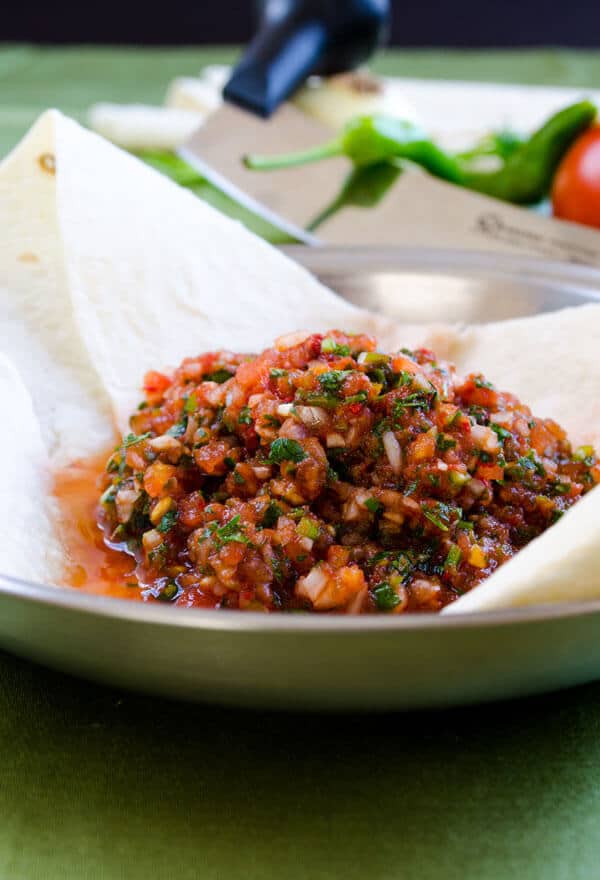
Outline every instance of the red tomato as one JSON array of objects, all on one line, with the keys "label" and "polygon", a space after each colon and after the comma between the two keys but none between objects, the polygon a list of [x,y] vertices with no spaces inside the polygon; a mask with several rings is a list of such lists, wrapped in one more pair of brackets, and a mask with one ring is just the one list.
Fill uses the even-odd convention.
[{"label": "red tomato", "polygon": [[591,128],[578,138],[562,160],[554,180],[552,191],[552,202],[554,215],[559,218],[600,228],[600,124]]}]

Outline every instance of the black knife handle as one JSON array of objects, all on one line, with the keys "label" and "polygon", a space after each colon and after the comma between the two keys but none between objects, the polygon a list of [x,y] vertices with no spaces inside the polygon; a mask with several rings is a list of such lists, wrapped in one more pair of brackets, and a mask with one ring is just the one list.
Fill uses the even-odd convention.
[{"label": "black knife handle", "polygon": [[312,74],[328,75],[353,69],[368,59],[386,34],[389,15],[389,0],[272,0],[266,3],[260,29],[236,67],[223,92],[225,99],[263,117],[267,117]]}]

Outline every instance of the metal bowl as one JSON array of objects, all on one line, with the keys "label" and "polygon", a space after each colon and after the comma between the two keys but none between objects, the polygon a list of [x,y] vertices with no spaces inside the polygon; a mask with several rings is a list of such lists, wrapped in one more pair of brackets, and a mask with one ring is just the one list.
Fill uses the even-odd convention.
[{"label": "metal bowl", "polygon": [[[0,576],[0,646],[19,655],[94,680],[170,697],[260,707],[373,710],[439,707],[527,695],[587,682],[600,676],[600,600],[502,612],[444,617],[438,615],[337,617],[190,610],[87,595],[77,590],[35,585]],[[289,253],[349,300],[407,321],[478,321],[528,315],[596,300],[600,297],[600,272],[583,267],[480,254],[435,251],[314,249],[292,248]]]}]

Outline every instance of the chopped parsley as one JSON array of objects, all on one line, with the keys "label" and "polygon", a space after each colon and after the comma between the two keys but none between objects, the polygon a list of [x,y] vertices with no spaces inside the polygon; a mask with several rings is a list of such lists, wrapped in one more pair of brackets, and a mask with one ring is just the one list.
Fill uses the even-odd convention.
[{"label": "chopped parsley", "polygon": [[436,440],[436,446],[438,450],[443,451],[448,450],[457,446],[457,441],[452,437],[448,435],[444,434],[439,434]]},{"label": "chopped parsley", "polygon": [[183,592],[176,582],[175,580],[169,580],[158,594],[157,598],[161,601],[173,601]]},{"label": "chopped parsley", "polygon": [[349,376],[351,371],[345,370],[331,370],[318,375],[318,382],[323,392],[334,397],[341,397],[341,389],[345,379]]},{"label": "chopped parsley", "polygon": [[329,337],[324,339],[321,345],[321,352],[327,354],[334,354],[340,356],[350,356],[350,349],[348,345],[344,344],[337,344],[334,339]]},{"label": "chopped parsley", "polygon": [[244,406],[241,410],[238,417],[238,423],[241,424],[252,425],[252,418],[250,409],[248,406]]},{"label": "chopped parsley", "polygon": [[147,432],[141,435],[137,435],[130,433],[123,438],[122,447],[124,450],[143,441],[151,437],[151,432]]},{"label": "chopped parsley", "polygon": [[261,528],[271,528],[275,526],[279,517],[284,513],[281,507],[276,501],[270,501],[263,515],[261,523]]},{"label": "chopped parsley", "polygon": [[405,411],[410,409],[421,410],[429,410],[438,394],[432,385],[432,392],[415,392],[394,401],[393,410],[393,415],[395,419],[401,418]]},{"label": "chopped parsley", "polygon": [[451,568],[456,568],[461,560],[462,553],[460,549],[457,544],[452,544],[446,558],[444,565],[444,570]]},{"label": "chopped parsley", "polygon": [[236,514],[229,522],[222,526],[215,522],[210,523],[207,528],[203,533],[200,539],[202,541],[212,537],[218,550],[226,544],[233,543],[239,543],[251,545],[251,541],[242,530],[239,514]]},{"label": "chopped parsley", "polygon": [[210,381],[222,384],[227,381],[231,378],[233,374],[228,370],[222,368],[203,376],[204,381]]},{"label": "chopped parsley", "polygon": [[382,582],[374,587],[371,592],[377,606],[380,611],[392,611],[400,602],[400,597],[389,582]]},{"label": "chopped parsley", "polygon": [[296,440],[285,438],[278,438],[272,442],[269,454],[269,460],[271,463],[280,464],[284,461],[291,461],[297,463],[301,462],[306,458],[306,454],[300,444]]},{"label": "chopped parsley", "polygon": [[185,414],[182,419],[178,422],[172,425],[172,427],[167,430],[166,435],[172,436],[176,438],[180,437],[184,435],[187,429],[188,421],[188,416],[189,415]]},{"label": "chopped parsley", "polygon": [[364,505],[371,513],[376,514],[380,513],[384,508],[384,506],[381,502],[374,498],[369,498],[365,500]]},{"label": "chopped parsley", "polygon": [[192,393],[186,398],[184,406],[184,412],[188,414],[194,413],[198,406],[196,395]]},{"label": "chopped parsley", "polygon": [[447,504],[440,501],[433,508],[422,505],[422,512],[427,519],[438,528],[443,531],[448,531],[451,517],[454,511],[459,514],[459,519],[462,512],[459,508],[454,508]]},{"label": "chopped parsley", "polygon": [[166,533],[170,531],[174,526],[177,520],[177,510],[171,510],[164,514],[157,526],[157,530],[161,533]]},{"label": "chopped parsley", "polygon": [[506,439],[512,436],[510,431],[495,423],[490,423],[490,427],[496,434],[499,440],[502,442]]}]

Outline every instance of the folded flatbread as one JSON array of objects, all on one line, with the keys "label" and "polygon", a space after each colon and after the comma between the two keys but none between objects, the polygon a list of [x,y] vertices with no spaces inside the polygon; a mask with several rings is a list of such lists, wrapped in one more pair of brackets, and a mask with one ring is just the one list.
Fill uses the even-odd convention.
[{"label": "folded flatbread", "polygon": [[[231,220],[127,154],[54,111],[48,111],[0,167],[0,219],[4,233],[0,246],[0,350],[15,367],[4,361],[4,383],[11,385],[35,449],[18,446],[20,459],[32,458],[23,483],[48,498],[43,476],[46,459],[54,468],[107,447],[118,432],[126,430],[128,417],[138,403],[144,371],[178,364],[183,357],[216,348],[256,352],[271,343],[274,337],[300,329],[325,330],[333,327],[376,334],[384,348],[423,345],[456,362],[460,372],[482,371],[500,387],[516,392],[538,416],[554,418],[567,429],[576,444],[600,441],[600,374],[596,354],[600,340],[600,304],[537,317],[472,328],[401,325],[356,308],[322,286],[302,268]],[[454,604],[454,611],[600,596],[600,583],[590,575],[600,569],[600,500],[598,488],[483,585]],[[56,580],[57,546],[47,505],[18,507],[0,542],[0,570],[39,580]],[[29,562],[22,544],[37,530],[47,545],[49,553]],[[537,553],[546,558],[542,542],[552,545],[554,565],[540,565]],[[577,546],[577,576],[565,561]]]},{"label": "folded flatbread", "polygon": [[0,394],[8,423],[2,431],[3,474],[0,483],[0,502],[3,513],[0,541],[0,570],[2,574],[36,582],[59,582],[64,560],[62,549],[55,530],[53,505],[50,495],[50,475],[46,451],[28,391],[15,368],[5,356],[0,355]]},{"label": "folded flatbread", "polygon": [[[339,325],[351,331],[371,332],[396,345],[404,335],[391,320],[359,310],[318,283],[308,272],[263,241],[133,157],[53,110],[43,115],[21,143],[0,167],[0,221],[3,231],[0,255],[0,347],[16,362],[29,388],[52,455],[62,462],[88,452],[88,437],[96,434],[95,449],[113,428],[108,413],[110,406],[121,431],[138,400],[145,370],[179,363],[184,355],[222,347],[240,351],[257,351],[272,343],[273,338],[296,329],[326,330]],[[81,409],[81,422],[73,409]]]}]

